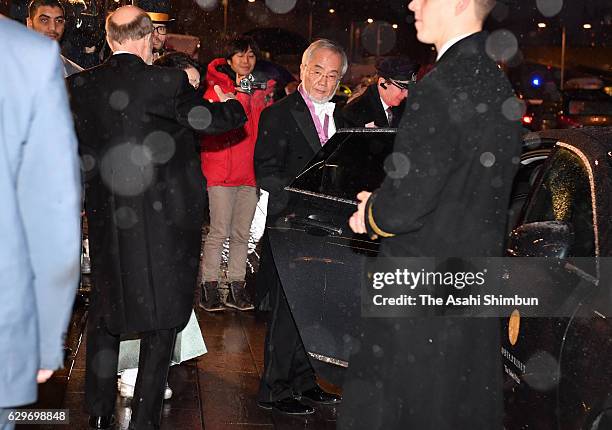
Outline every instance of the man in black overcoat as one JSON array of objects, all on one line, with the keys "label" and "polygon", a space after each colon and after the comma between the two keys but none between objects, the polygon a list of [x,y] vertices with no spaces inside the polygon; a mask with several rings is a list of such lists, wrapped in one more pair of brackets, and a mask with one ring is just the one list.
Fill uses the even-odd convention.
[{"label": "man in black overcoat", "polygon": [[[275,225],[288,206],[290,195],[284,190],[343,123],[331,100],[348,66],[346,56],[342,48],[334,42],[322,39],[311,44],[303,54],[301,68],[301,83],[297,91],[264,110],[260,118],[258,136],[255,149],[254,164],[258,186],[270,193],[268,205],[267,226]],[[317,403],[334,404],[339,402],[340,398],[319,388],[286,299],[277,271],[267,232],[267,227],[262,240],[262,256],[257,278],[258,296],[264,290],[269,291],[272,310],[267,329],[264,369],[258,395],[258,405],[265,409],[273,409],[282,413],[300,415],[313,413],[314,409],[295,398],[300,397]]]},{"label": "man in black overcoat", "polygon": [[135,332],[141,339],[139,370],[132,405],[131,429],[159,429],[163,394],[176,332],[186,325],[191,312],[199,258],[201,225],[203,214],[203,184],[193,132],[220,133],[241,126],[247,119],[239,102],[210,103],[194,90],[183,71],[149,65],[152,54],[152,24],[147,14],[135,6],[126,6],[116,10],[106,21],[107,40],[114,54],[102,65],[72,76],[68,81],[86,184],[86,209],[88,218],[93,287],[88,325],[86,376],[86,402],[92,428],[111,427],[116,394],[116,374],[120,335]]},{"label": "man in black overcoat", "polygon": [[410,86],[415,83],[419,65],[406,57],[391,57],[382,59],[376,63],[377,74],[374,83],[368,86],[365,92],[347,104],[342,111],[346,127],[358,127],[397,128],[404,110]]},{"label": "man in black overcoat", "polygon": [[[410,95],[410,103],[400,124],[394,147],[393,167],[378,191],[359,193],[360,206],[349,221],[354,232],[381,238],[380,257],[501,257],[503,253],[506,217],[513,178],[517,169],[521,146],[520,108],[509,83],[502,71],[485,51],[486,33],[481,32],[482,23],[495,2],[491,0],[412,0],[408,7],[415,13],[417,36],[421,42],[434,44],[438,51],[438,59],[432,71],[416,84]],[[433,317],[364,319],[360,348],[350,359],[344,394],[345,400],[338,422],[338,429],[397,429],[442,430],[459,429],[490,430],[502,428],[502,378],[498,321],[494,319]]]}]

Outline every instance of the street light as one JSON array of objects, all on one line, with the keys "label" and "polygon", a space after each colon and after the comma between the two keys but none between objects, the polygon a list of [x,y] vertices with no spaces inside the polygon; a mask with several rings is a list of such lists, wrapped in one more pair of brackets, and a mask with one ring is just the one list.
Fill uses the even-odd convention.
[{"label": "street light", "polygon": [[224,37],[227,33],[228,19],[228,14],[229,0],[222,0],[223,7],[224,9],[224,13],[223,18],[224,16],[223,27],[223,31]]},{"label": "street light", "polygon": [[546,23],[542,22],[541,22],[537,24],[539,28],[545,28],[547,27]]},{"label": "street light", "polygon": [[592,27],[592,25],[588,23],[584,23],[586,24],[583,24],[583,28],[586,29],[591,29]]},{"label": "street light", "polygon": [[367,21],[370,25],[371,24],[375,21],[371,18],[368,18]]},{"label": "street light", "polygon": [[398,24],[393,24],[392,27],[394,29],[398,29]]},{"label": "street light", "polygon": [[330,15],[331,14],[335,13],[335,9],[331,8],[329,10]]}]

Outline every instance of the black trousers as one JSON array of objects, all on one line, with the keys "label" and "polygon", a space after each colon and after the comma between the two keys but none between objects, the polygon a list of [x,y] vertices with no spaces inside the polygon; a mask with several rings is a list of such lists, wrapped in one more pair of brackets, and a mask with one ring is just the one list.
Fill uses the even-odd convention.
[{"label": "black trousers", "polygon": [[260,269],[262,265],[268,265],[265,271],[268,284],[272,309],[266,335],[264,357],[264,369],[258,395],[258,400],[264,402],[271,402],[288,398],[314,387],[316,383],[315,375],[295,323],[281,284],[269,245],[266,253],[263,248]]},{"label": "black trousers", "polygon": [[[132,412],[130,424],[131,429],[140,430],[159,429],[162,409],[163,397],[172,355],[177,329],[175,328],[140,333],[140,344],[139,369],[131,406]],[[114,413],[117,390],[117,371],[120,336],[110,333],[107,329],[103,319],[94,317],[88,321],[86,355],[85,401],[87,410],[90,415],[107,416]]]}]

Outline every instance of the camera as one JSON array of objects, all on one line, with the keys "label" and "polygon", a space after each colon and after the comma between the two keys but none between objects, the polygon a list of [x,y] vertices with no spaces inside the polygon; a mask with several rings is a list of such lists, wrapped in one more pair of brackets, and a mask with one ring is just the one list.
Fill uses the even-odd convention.
[{"label": "camera", "polygon": [[250,94],[257,90],[265,90],[267,87],[267,83],[264,81],[256,81],[254,75],[250,74],[239,81],[239,90],[246,93]]}]

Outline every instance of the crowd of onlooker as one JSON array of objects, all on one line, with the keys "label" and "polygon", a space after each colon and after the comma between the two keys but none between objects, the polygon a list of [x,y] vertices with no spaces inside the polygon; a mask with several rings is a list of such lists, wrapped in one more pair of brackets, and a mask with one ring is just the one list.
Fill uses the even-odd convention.
[{"label": "crowd of onlooker", "polygon": [[[247,35],[229,38],[220,56],[209,62],[205,72],[191,56],[165,48],[170,18],[168,3],[142,0],[138,6],[121,6],[106,19],[107,58],[102,64],[85,70],[58,51],[66,26],[66,11],[60,0],[33,0],[28,7],[27,27],[54,41],[46,41],[5,18],[0,21],[2,37],[20,39],[10,55],[40,55],[37,78],[16,71],[5,83],[18,91],[29,86],[31,91],[17,97],[24,100],[22,128],[7,135],[25,146],[20,160],[11,158],[17,176],[26,174],[41,181],[17,183],[16,199],[41,187],[51,199],[18,204],[23,218],[11,220],[11,226],[23,225],[23,239],[30,252],[23,255],[21,287],[34,298],[20,297],[22,309],[38,308],[19,322],[31,344],[16,348],[10,367],[18,356],[28,356],[18,378],[8,379],[7,387],[24,385],[23,396],[0,389],[0,428],[11,428],[6,418],[11,408],[36,400],[35,376],[42,383],[61,365],[62,342],[77,281],[77,202],[87,220],[87,257],[91,262],[92,287],[87,330],[86,403],[92,429],[112,427],[118,372],[122,373],[118,390],[132,399],[131,429],[159,428],[162,400],[173,395],[166,381],[177,337],[198,346],[199,355],[206,349],[192,309],[196,279],[201,279],[195,303],[209,313],[231,308],[250,312],[257,305],[245,285],[246,261],[252,221],[261,193],[269,193],[267,224],[275,223],[285,209],[288,197],[284,189],[321,147],[342,127],[397,127],[410,86],[416,81],[418,66],[407,58],[387,58],[377,63],[377,72],[349,103],[334,103],[338,87],[349,66],[342,46],[324,39],[313,42],[303,54],[298,81],[274,64],[262,59],[256,42]],[[264,232],[257,285],[258,297],[266,296],[270,315],[265,353],[265,367],[258,396],[258,406],[288,414],[313,414],[311,403],[337,404],[341,397],[320,389],[292,318],[275,265],[270,242]],[[45,272],[49,249],[36,247],[42,242],[61,251],[51,260],[63,259],[56,272]],[[205,214],[209,222],[200,258],[200,234]],[[226,271],[222,270],[222,253],[225,240],[230,242]],[[83,182],[82,199],[77,171],[77,145]],[[56,59],[66,84],[53,74]],[[50,158],[41,163],[33,154]],[[29,212],[38,215],[28,222]],[[39,104],[41,98],[54,105]],[[126,335],[140,342],[125,341]]]},{"label": "crowd of onlooker", "polygon": [[[168,355],[178,335],[197,347],[191,357],[206,351],[195,317],[188,317],[195,272],[199,267],[201,283],[197,302],[208,313],[231,308],[247,312],[255,307],[245,285],[247,250],[251,225],[260,193],[271,192],[269,221],[277,218],[287,200],[282,189],[314,153],[309,141],[303,148],[272,137],[279,123],[276,117],[265,120],[263,134],[258,128],[263,110],[291,94],[278,108],[298,102],[298,110],[310,113],[299,126],[313,127],[317,146],[325,143],[340,126],[389,126],[400,119],[400,109],[417,67],[407,59],[382,61],[368,97],[351,103],[343,116],[331,101],[348,66],[343,49],[331,41],[316,42],[303,55],[299,87],[283,68],[261,59],[256,41],[243,35],[229,39],[220,57],[210,61],[203,77],[200,65],[189,55],[164,49],[170,17],[165,3],[142,3],[146,13],[134,7],[120,8],[106,22],[109,58],[100,66],[86,71],[65,56],[58,55],[68,85],[79,144],[82,175],[85,183],[83,200],[89,246],[85,247],[93,282],[88,328],[86,402],[92,428],[104,428],[111,425],[117,370],[122,374],[119,385],[120,394],[140,400],[133,405],[132,422],[135,429],[158,425],[161,399],[173,395],[166,382]],[[292,414],[312,413],[313,409],[292,396],[296,391],[321,403],[336,403],[339,398],[318,388],[284,298],[268,241],[264,234],[261,273],[258,277],[259,297],[269,293],[272,316],[266,356],[266,370],[259,396],[260,406]],[[66,11],[60,0],[33,0],[28,7],[27,27],[61,43],[66,24]],[[138,145],[127,148],[113,144],[114,139],[135,138],[154,160],[150,179],[120,165],[124,156],[133,157]],[[135,69],[148,64],[181,71],[193,90],[161,91],[173,81],[179,89],[181,78],[175,73]],[[207,209],[209,222],[200,264],[187,260],[197,258],[202,214]],[[221,268],[222,244],[230,239],[226,275]],[[41,382],[61,364],[55,360],[38,373]],[[307,141],[314,137],[289,127],[294,139]],[[176,106],[166,113],[161,105],[168,102],[184,105],[182,115]],[[140,342],[120,341],[121,335],[139,333]],[[177,292],[167,293],[172,283],[181,283],[185,301]],[[25,401],[6,399],[2,406],[15,406]],[[174,183],[174,189],[158,192],[159,186]],[[66,322],[68,307],[63,306],[61,321]],[[163,122],[170,119],[179,125],[167,128]],[[198,105],[204,109],[203,118],[195,114]],[[203,206],[204,188],[209,207]],[[161,213],[166,225],[155,218]],[[176,132],[179,126],[192,131]],[[155,159],[163,150],[171,152]],[[173,171],[180,168],[188,177]]]}]

